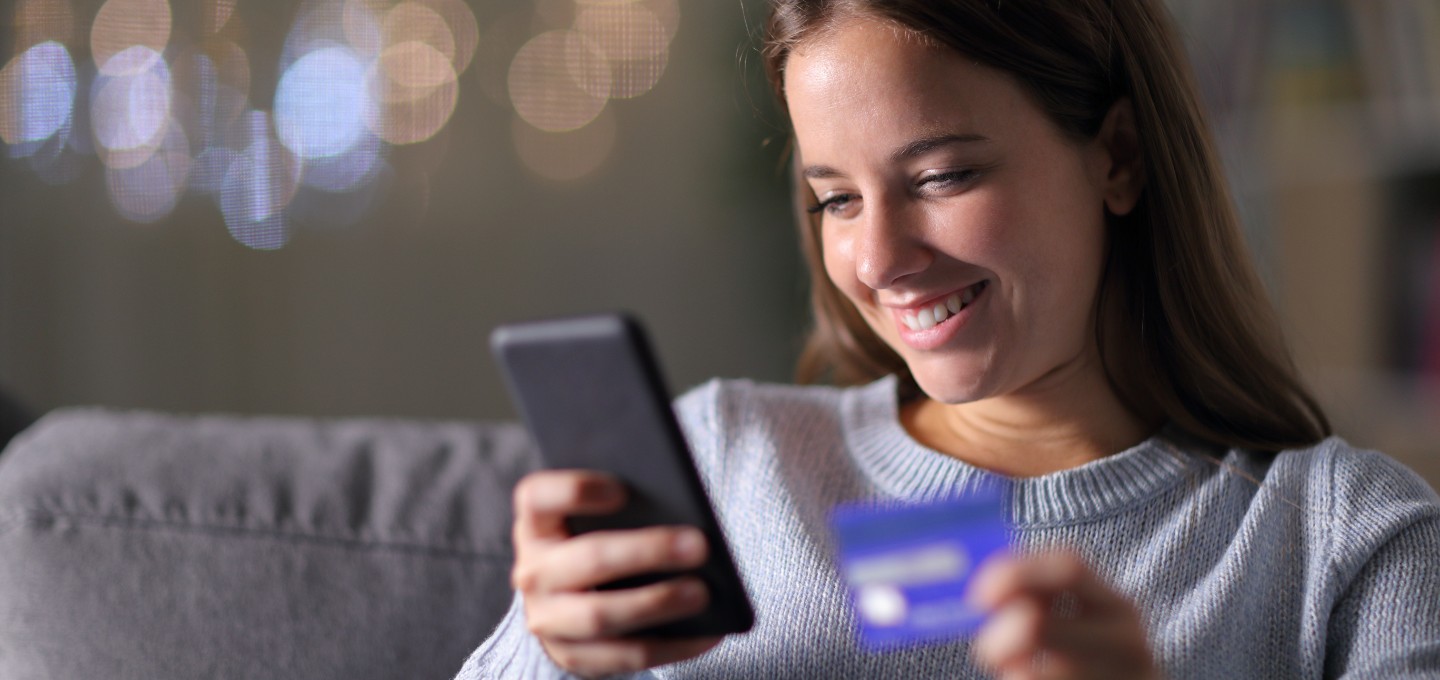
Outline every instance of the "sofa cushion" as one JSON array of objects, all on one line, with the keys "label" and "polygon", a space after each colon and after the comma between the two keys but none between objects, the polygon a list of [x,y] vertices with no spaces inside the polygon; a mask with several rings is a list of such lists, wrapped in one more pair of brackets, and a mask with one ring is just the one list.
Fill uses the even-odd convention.
[{"label": "sofa cushion", "polygon": [[510,488],[535,463],[527,436],[518,425],[366,420],[319,421],[291,418],[190,417],[98,410],[67,410],[50,414],[15,439],[0,459],[0,677],[17,680],[80,677],[135,678],[448,678],[501,617],[510,599]]}]

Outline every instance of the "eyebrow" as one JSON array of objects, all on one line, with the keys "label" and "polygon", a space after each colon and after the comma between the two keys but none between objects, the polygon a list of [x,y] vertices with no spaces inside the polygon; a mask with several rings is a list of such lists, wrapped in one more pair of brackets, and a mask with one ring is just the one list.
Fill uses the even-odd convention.
[{"label": "eyebrow", "polygon": [[[890,154],[890,162],[895,163],[917,157],[942,147],[958,144],[967,144],[989,142],[990,138],[977,134],[940,134],[911,141]],[[829,166],[821,165],[809,165],[802,170],[802,177],[809,179],[822,179],[843,176],[842,172]]]}]

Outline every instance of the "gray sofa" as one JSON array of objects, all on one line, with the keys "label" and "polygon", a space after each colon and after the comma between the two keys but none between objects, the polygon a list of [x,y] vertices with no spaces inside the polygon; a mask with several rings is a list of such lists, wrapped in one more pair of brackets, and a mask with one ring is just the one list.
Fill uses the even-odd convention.
[{"label": "gray sofa", "polygon": [[526,434],[514,424],[430,423],[394,420],[192,417],[91,410],[52,412],[15,438],[0,456],[0,680],[224,678],[449,678],[501,617],[510,599],[510,488],[535,463]]}]

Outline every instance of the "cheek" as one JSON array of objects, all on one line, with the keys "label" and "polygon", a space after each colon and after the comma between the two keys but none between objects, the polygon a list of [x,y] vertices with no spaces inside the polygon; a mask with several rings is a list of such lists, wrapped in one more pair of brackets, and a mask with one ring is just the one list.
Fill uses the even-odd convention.
[{"label": "cheek", "polygon": [[1101,204],[1062,182],[1051,184],[1048,200],[1037,200],[1033,193],[1013,192],[989,205],[986,217],[981,223],[989,226],[975,237],[976,252],[985,252],[1010,269],[1010,273],[1034,284],[1044,282],[1063,288],[1075,288],[1098,270],[1104,235],[1104,218]]},{"label": "cheek", "polygon": [[927,215],[929,240],[935,249],[949,258],[991,269],[1011,269],[1018,259],[1016,251],[1023,252],[1027,246],[1024,226],[1029,218],[1025,213],[1024,201],[1014,200],[998,189],[971,196],[959,206],[940,205],[931,209]]},{"label": "cheek", "polygon": [[860,284],[855,275],[853,241],[822,228],[820,234],[823,262],[827,276],[835,286],[848,296],[856,297],[856,286]]}]

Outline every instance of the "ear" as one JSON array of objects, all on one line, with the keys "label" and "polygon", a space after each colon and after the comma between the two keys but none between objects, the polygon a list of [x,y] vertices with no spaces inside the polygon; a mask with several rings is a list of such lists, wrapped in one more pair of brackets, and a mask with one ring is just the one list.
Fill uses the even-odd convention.
[{"label": "ear", "polygon": [[1125,215],[1134,209],[1144,188],[1145,182],[1144,160],[1131,99],[1126,97],[1118,100],[1109,110],[1096,140],[1106,160],[1100,180],[1106,208],[1114,215]]}]

